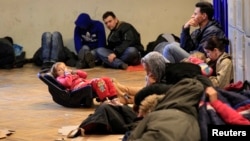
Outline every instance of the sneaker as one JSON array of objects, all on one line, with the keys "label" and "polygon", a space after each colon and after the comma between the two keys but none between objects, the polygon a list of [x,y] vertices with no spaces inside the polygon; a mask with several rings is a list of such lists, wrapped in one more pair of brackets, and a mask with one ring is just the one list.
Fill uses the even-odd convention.
[{"label": "sneaker", "polygon": [[121,69],[126,70],[128,67],[129,66],[125,63],[124,63],[118,67]]},{"label": "sneaker", "polygon": [[84,55],[84,60],[86,64],[89,68],[91,68],[95,67],[95,58],[91,52],[90,51],[86,51]]}]

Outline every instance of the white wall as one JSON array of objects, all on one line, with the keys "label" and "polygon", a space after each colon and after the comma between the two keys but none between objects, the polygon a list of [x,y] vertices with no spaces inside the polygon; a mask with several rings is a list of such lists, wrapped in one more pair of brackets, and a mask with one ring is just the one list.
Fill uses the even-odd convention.
[{"label": "white wall", "polygon": [[228,0],[228,16],[229,22],[228,20],[229,26],[228,25],[229,31],[229,38],[231,42],[230,51],[231,49],[230,53],[232,54],[234,66],[234,73],[235,81],[237,81],[250,80],[250,54],[249,56],[250,48],[250,15],[249,17],[250,8],[249,10],[250,5],[250,1],[248,0]]},{"label": "white wall", "polygon": [[109,10],[113,10],[119,19],[132,23],[137,28],[141,35],[144,46],[150,41],[154,40],[159,33],[166,32],[172,33],[179,35],[181,30],[181,26],[188,20],[193,12],[195,3],[200,0],[0,0],[0,37],[7,36],[12,36],[15,42],[23,46],[28,58],[32,57],[37,48],[41,46],[41,34],[46,31],[51,32],[56,31],[60,31],[63,36],[65,46],[69,47],[74,52],[73,36],[74,22],[77,16],[82,12],[86,12],[90,14],[93,19],[97,19],[102,21],[102,14]]}]

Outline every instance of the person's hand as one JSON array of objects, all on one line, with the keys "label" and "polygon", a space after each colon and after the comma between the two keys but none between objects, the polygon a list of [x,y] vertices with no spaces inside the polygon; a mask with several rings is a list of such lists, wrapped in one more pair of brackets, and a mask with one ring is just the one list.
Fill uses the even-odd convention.
[{"label": "person's hand", "polygon": [[70,69],[66,68],[65,67],[64,72],[65,75],[70,74],[74,74],[74,71]]},{"label": "person's hand", "polygon": [[75,70],[71,70],[71,74],[76,74],[78,72]]},{"label": "person's hand", "polygon": [[209,101],[212,102],[218,99],[218,94],[216,90],[212,87],[207,87],[205,91],[206,95],[209,97]]},{"label": "person's hand", "polygon": [[148,86],[156,82],[155,78],[150,72],[147,76],[146,74],[146,86]]},{"label": "person's hand", "polygon": [[113,62],[113,61],[116,57],[117,56],[113,53],[112,53],[108,55],[108,59],[110,63]]},{"label": "person's hand", "polygon": [[195,27],[199,26],[198,25],[198,24],[192,17],[186,24],[185,22],[184,28],[189,28],[190,26]]}]

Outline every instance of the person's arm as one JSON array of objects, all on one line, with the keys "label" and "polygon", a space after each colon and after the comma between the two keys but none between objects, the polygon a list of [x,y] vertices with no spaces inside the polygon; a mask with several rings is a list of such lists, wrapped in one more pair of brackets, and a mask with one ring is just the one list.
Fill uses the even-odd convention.
[{"label": "person's arm", "polygon": [[75,49],[77,53],[79,52],[82,46],[81,36],[80,29],[80,28],[76,26],[74,30],[74,39]]},{"label": "person's arm", "polygon": [[88,78],[87,77],[87,72],[80,70],[76,70],[75,73],[80,77],[84,79]]},{"label": "person's arm", "polygon": [[212,82],[215,87],[219,87],[221,88],[223,87],[230,82],[231,74],[233,68],[232,64],[233,66],[231,59],[227,58],[226,58],[222,60],[221,60],[220,64],[215,66],[219,66],[216,68],[217,69],[212,71],[216,71],[216,76],[210,76],[209,78]]},{"label": "person's arm", "polygon": [[209,99],[211,105],[224,121],[229,124],[242,125],[250,125],[250,121],[245,118],[235,110],[218,99],[218,94],[216,90],[212,87],[207,87],[206,90],[206,94],[208,95]]},{"label": "person's arm", "polygon": [[61,84],[68,89],[71,89],[72,82],[73,78],[72,80],[72,75],[71,74],[67,74],[69,75],[59,76],[55,79]]},{"label": "person's arm", "polygon": [[[195,27],[197,26],[194,20],[192,19],[191,19],[185,23],[182,28],[181,36],[180,37],[180,45],[185,51],[189,52],[195,49],[195,45],[192,39],[192,36],[190,34],[190,29],[192,26]],[[192,34],[193,34],[196,32],[194,31]]]}]

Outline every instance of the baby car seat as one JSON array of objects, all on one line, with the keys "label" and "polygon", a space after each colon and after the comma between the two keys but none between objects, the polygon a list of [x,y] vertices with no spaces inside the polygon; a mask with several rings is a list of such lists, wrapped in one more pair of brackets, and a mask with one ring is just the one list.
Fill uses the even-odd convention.
[{"label": "baby car seat", "polygon": [[39,71],[37,75],[39,79],[45,83],[48,87],[48,91],[49,91],[52,97],[53,101],[60,105],[67,107],[75,108],[78,107],[91,107],[93,104],[93,100],[92,87],[89,85],[86,86],[78,89],[76,90],[71,91],[67,89],[63,86],[46,70],[42,71]]}]

